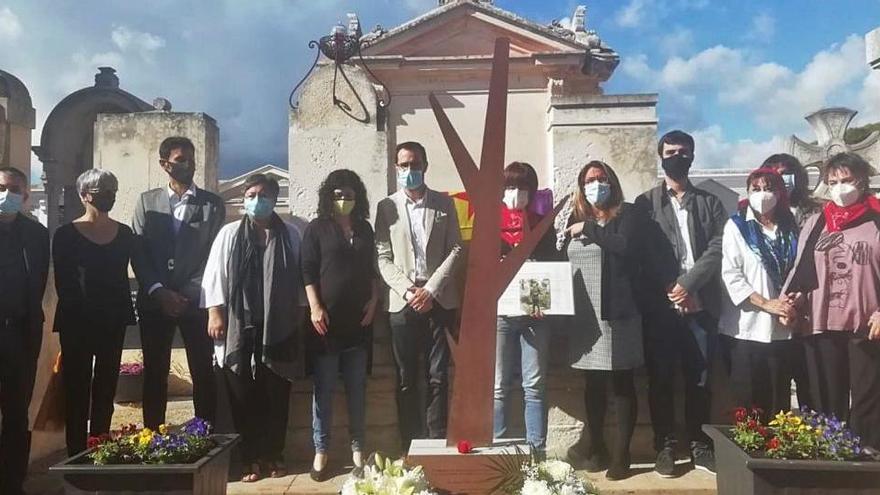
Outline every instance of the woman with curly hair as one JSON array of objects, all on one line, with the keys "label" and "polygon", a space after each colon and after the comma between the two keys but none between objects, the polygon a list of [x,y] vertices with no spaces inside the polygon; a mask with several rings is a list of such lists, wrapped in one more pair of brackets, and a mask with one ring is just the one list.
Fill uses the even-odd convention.
[{"label": "woman with curly hair", "polygon": [[351,170],[342,169],[331,172],[320,187],[317,218],[310,222],[304,233],[301,254],[303,279],[308,300],[313,331],[307,332],[306,351],[311,358],[313,378],[313,437],[315,454],[311,476],[316,481],[325,481],[332,420],[332,404],[337,376],[341,372],[345,386],[351,440],[352,458],[356,471],[362,470],[365,426],[365,388],[371,325],[377,308],[378,294],[378,278],[373,230],[368,222],[369,206],[366,190],[359,176]]}]

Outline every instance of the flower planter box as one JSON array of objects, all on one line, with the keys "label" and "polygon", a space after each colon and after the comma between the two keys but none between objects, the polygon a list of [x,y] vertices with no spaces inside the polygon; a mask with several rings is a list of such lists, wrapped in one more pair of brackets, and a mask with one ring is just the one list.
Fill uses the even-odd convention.
[{"label": "flower planter box", "polygon": [[51,467],[50,472],[61,474],[66,486],[89,493],[97,493],[102,495],[134,493],[138,494],[189,495],[226,495],[231,448],[239,441],[238,435],[233,434],[223,435],[212,435],[218,445],[202,458],[191,464],[105,465],[94,465],[87,456],[93,449],[88,450]]},{"label": "flower planter box", "polygon": [[880,493],[880,462],[823,461],[813,460],[783,460],[753,457],[739,447],[728,435],[731,426],[715,425],[703,425],[703,431],[711,437],[714,443],[717,473],[717,486],[719,495],[761,495],[778,494],[793,495],[876,494]]},{"label": "flower planter box", "polygon": [[138,374],[134,375],[128,374],[119,374],[114,401],[115,403],[142,402],[143,386],[143,374]]}]

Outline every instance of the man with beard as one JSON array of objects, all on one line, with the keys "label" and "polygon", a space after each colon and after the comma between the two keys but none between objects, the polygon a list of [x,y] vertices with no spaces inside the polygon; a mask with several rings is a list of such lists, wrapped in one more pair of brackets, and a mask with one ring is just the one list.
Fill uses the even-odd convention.
[{"label": "man with beard", "polygon": [[193,181],[195,166],[195,146],[186,137],[169,137],[160,144],[159,164],[169,177],[168,185],[142,193],[137,203],[133,225],[136,239],[132,262],[139,285],[137,304],[144,364],[143,416],[145,426],[154,430],[165,421],[165,416],[172,341],[175,329],[179,327],[184,343],[193,386],[195,416],[213,422],[216,408],[216,392],[212,369],[213,343],[207,332],[207,311],[199,308],[202,276],[212,243],[225,220],[225,204],[219,196],[196,187]]},{"label": "man with beard", "polygon": [[664,135],[657,144],[665,177],[660,184],[639,196],[635,203],[649,214],[659,227],[656,235],[658,246],[674,253],[679,270],[678,279],[668,287],[656,283],[653,288],[646,287],[643,312],[646,361],[649,378],[649,405],[654,432],[655,448],[658,454],[654,470],[663,477],[675,476],[674,452],[675,444],[674,378],[676,362],[680,361],[685,382],[685,424],[690,443],[691,458],[695,467],[714,473],[714,453],[709,440],[701,430],[701,425],[710,421],[710,384],[709,373],[717,335],[717,323],[720,310],[720,272],[723,228],[728,216],[717,197],[692,185],[687,176],[694,157],[694,139],[682,131],[674,130]]}]

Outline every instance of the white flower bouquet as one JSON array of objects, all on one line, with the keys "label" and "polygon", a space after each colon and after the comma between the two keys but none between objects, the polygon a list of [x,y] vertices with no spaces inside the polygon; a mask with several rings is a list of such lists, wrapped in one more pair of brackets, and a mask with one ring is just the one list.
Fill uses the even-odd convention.
[{"label": "white flower bouquet", "polygon": [[417,466],[410,468],[406,467],[402,459],[395,460],[387,459],[378,453],[374,453],[365,465],[362,478],[352,476],[345,482],[341,491],[342,495],[438,495],[431,488],[424,475],[421,466]]},{"label": "white flower bouquet", "polygon": [[523,495],[594,495],[599,493],[590,483],[578,477],[571,465],[559,460],[546,460],[541,462],[524,464],[522,469],[523,477],[522,487],[518,494]]}]

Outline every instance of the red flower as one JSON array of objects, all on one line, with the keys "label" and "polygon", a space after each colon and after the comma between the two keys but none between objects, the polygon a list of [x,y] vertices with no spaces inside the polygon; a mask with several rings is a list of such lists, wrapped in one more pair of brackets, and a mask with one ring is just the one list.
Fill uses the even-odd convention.
[{"label": "red flower", "polygon": [[472,452],[473,450],[472,444],[468,441],[464,440],[458,442],[457,447],[459,453],[463,454],[467,454]]},{"label": "red flower", "polygon": [[762,426],[760,426],[757,431],[761,436],[766,438],[768,435],[768,431],[766,427]]},{"label": "red flower", "polygon": [[87,448],[90,449],[94,448],[109,440],[109,436],[106,434],[102,434],[98,436],[89,436],[87,440]]},{"label": "red flower", "polygon": [[770,450],[777,449],[779,446],[780,442],[778,438],[774,437],[767,442],[767,449]]},{"label": "red flower", "polygon": [[748,428],[750,429],[754,429],[757,427],[757,423],[754,419],[750,419],[747,424]]},{"label": "red flower", "polygon": [[743,407],[739,407],[735,409],[734,417],[736,422],[739,423],[745,420],[747,416],[747,410]]}]

